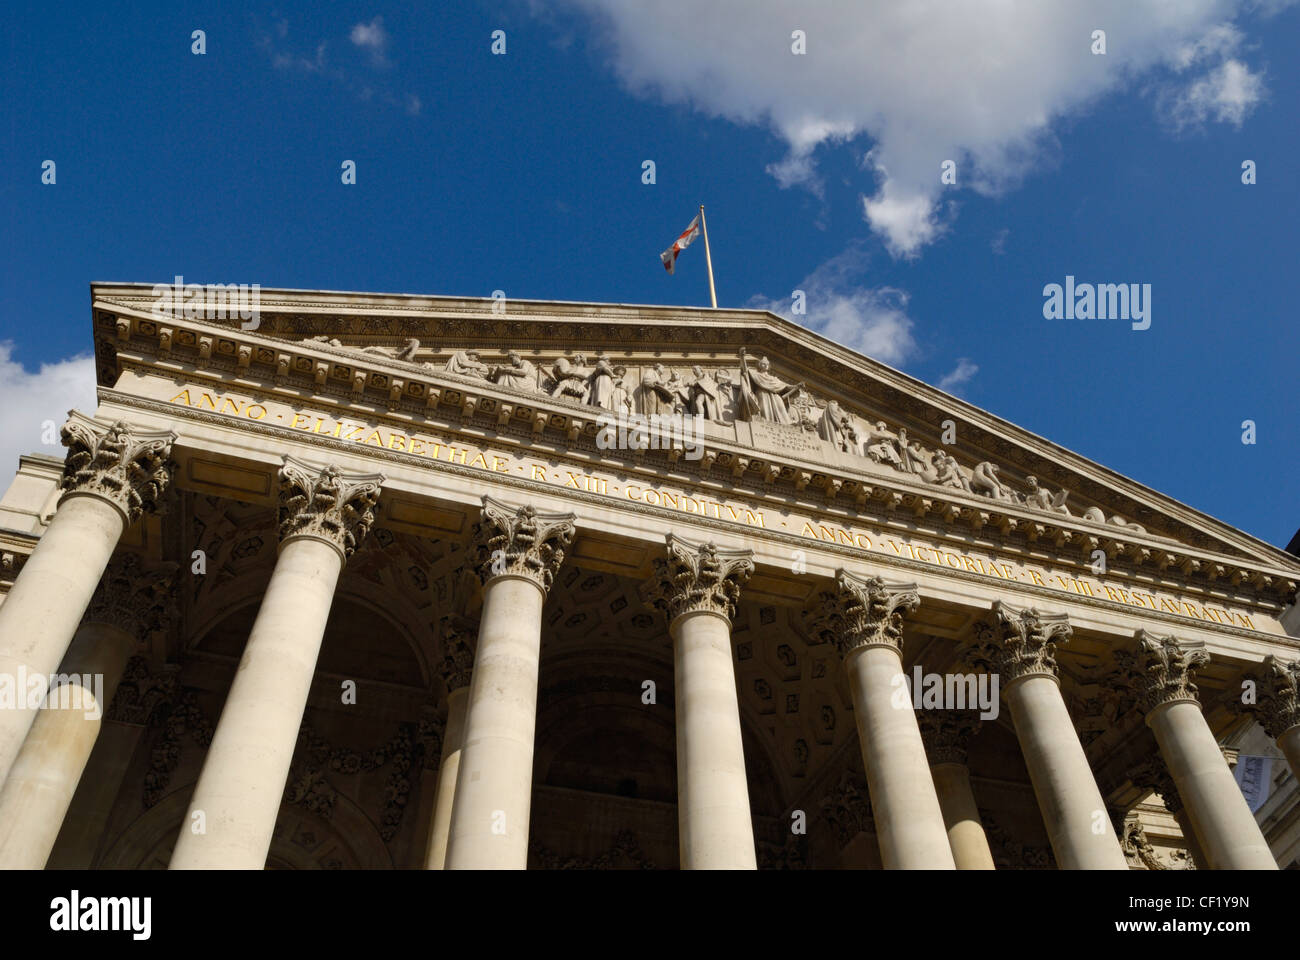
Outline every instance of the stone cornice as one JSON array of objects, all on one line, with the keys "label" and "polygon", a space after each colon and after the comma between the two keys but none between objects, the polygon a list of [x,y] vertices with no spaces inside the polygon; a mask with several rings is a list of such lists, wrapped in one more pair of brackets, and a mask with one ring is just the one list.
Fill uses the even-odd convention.
[{"label": "stone cornice", "polygon": [[[491,299],[264,290],[261,297],[263,323],[258,333],[242,334],[237,324],[178,320],[171,325],[190,324],[275,344],[275,334],[292,336],[326,332],[334,335],[367,337],[372,342],[428,331],[431,321],[441,318],[440,337],[449,348],[481,342],[555,346],[555,326],[564,327],[565,349],[590,345],[614,348],[639,340],[652,349],[655,336],[679,349],[711,346],[720,349],[746,344],[777,349],[784,362],[826,375],[828,363],[840,365],[830,378],[872,396],[876,410],[905,410],[924,424],[933,420],[932,412],[956,419],[963,431],[963,447],[985,451],[993,460],[1016,461],[1028,471],[1056,481],[1084,497],[1113,500],[1117,493],[1129,499],[1118,508],[1128,518],[1148,525],[1159,514],[1184,527],[1178,537],[1203,550],[1215,536],[1250,557],[1268,556],[1270,562],[1296,566],[1284,552],[1210,518],[1168,497],[869,358],[861,356],[769,312],[510,300],[503,314]],[[97,284],[91,289],[95,308],[152,320],[152,284]]]}]

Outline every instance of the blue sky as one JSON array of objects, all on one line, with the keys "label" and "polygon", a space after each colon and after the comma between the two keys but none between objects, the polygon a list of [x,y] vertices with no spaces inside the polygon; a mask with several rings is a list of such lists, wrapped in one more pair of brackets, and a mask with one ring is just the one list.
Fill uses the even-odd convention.
[{"label": "blue sky", "polygon": [[[791,290],[807,290],[810,313],[798,320],[1271,543],[1284,545],[1299,525],[1295,314],[1300,7],[1282,1],[1190,0],[1157,29],[1146,2],[1061,3],[1001,21],[1018,5],[940,4],[931,17],[901,16],[897,5],[786,4],[757,0],[740,16],[727,0],[703,13],[681,0],[641,5],[575,0],[545,6],[508,0],[420,8],[375,3],[48,5],[10,12],[0,102],[4,141],[0,394],[12,435],[0,446],[7,466],[19,450],[41,450],[38,423],[90,398],[88,290],[90,280],[241,282],[290,287],[573,300],[707,305],[702,249],[688,249],[669,278],[657,257],[705,202],[720,304],[788,310]],[[1151,284],[1152,327],[1136,332],[1123,320],[1044,320],[1043,287],[1070,274],[1082,282]],[[939,185],[941,161],[956,160],[957,185]],[[1092,54],[1091,28],[1106,28],[1108,53]],[[356,161],[357,184],[341,184],[340,164]],[[1257,163],[1257,184],[1241,183],[1242,161]],[[56,184],[41,184],[42,161],[56,161]],[[489,51],[495,29],[506,31],[506,55]],[[1257,443],[1242,444],[1242,421],[1256,421]],[[206,54],[191,53],[194,29],[206,31]],[[806,31],[806,54],[791,52],[794,29]],[[655,161],[656,183],[642,184],[642,161]]]}]

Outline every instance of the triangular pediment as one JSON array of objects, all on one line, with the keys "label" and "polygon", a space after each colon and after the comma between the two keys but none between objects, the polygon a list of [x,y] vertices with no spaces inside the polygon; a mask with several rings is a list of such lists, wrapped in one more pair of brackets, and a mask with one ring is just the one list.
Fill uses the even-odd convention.
[{"label": "triangular pediment", "polygon": [[1243,581],[1282,597],[1293,591],[1300,567],[1290,555],[1015,425],[765,311],[262,290],[257,323],[208,318],[158,317],[149,285],[97,285],[94,290],[100,382],[108,387],[116,377],[113,336],[157,338],[173,355],[229,353],[250,375],[350,383],[354,396],[387,395],[391,405],[418,397],[459,406],[466,416],[532,417],[541,429],[558,425],[574,443],[591,439],[601,414],[698,414],[708,421],[700,434],[709,452],[699,468],[789,491],[793,498],[823,497],[1019,540],[1087,553],[1100,550],[1110,561],[1238,586]]}]

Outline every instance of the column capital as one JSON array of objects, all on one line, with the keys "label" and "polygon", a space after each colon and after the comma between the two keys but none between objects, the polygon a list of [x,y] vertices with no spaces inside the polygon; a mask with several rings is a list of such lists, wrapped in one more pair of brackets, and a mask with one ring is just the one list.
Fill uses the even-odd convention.
[{"label": "column capital", "polygon": [[143,512],[153,512],[169,484],[172,465],[169,458],[177,434],[171,430],[149,430],[133,427],[120,420],[106,424],[72,409],[61,431],[62,443],[68,447],[60,486],[65,495],[88,494],[106,500],[120,511],[127,526],[135,522]]},{"label": "column capital", "polygon": [[721,615],[730,622],[734,615],[741,588],[753,572],[752,549],[720,549],[714,543],[692,544],[670,533],[666,539],[667,558],[656,559],[653,579],[643,586],[642,595],[648,604],[663,611],[670,625],[680,616],[694,612],[707,612]]},{"label": "column capital", "polygon": [[473,537],[476,554],[475,564],[479,577],[484,584],[499,576],[519,576],[533,581],[544,593],[548,592],[576,533],[575,515],[571,513],[541,513],[530,505],[514,507],[485,495],[480,520],[475,524]]},{"label": "column capital", "polygon": [[967,764],[969,743],[979,728],[978,712],[962,710],[924,710],[917,713],[919,728],[930,765],[949,763]]},{"label": "column capital", "polygon": [[823,592],[820,597],[821,608],[813,626],[823,640],[833,644],[845,660],[855,651],[870,646],[886,646],[902,653],[904,615],[915,610],[920,602],[916,583],[888,583],[879,577],[859,577],[842,568],[836,574],[836,591]]},{"label": "column capital", "polygon": [[444,657],[437,669],[449,692],[468,686],[472,675],[477,637],[477,630],[460,622],[455,617],[447,616],[440,621],[440,633],[443,643]]},{"label": "column capital", "polygon": [[1265,657],[1258,670],[1248,673],[1246,677],[1255,681],[1257,702],[1253,704],[1239,704],[1235,698],[1232,702],[1236,708],[1252,713],[1271,738],[1280,739],[1286,731],[1300,724],[1300,660],[1284,662],[1271,654]]},{"label": "column capital", "polygon": [[147,634],[163,626],[168,616],[172,581],[178,565],[174,563],[146,565],[137,554],[121,553],[112,558],[88,606],[83,622],[109,625],[123,630],[141,644]]},{"label": "column capital", "polygon": [[1041,614],[1033,608],[1017,611],[1000,601],[994,601],[990,612],[976,622],[965,658],[975,667],[1000,674],[1005,688],[1015,681],[1032,676],[1045,676],[1057,680],[1058,670],[1054,655],[1057,644],[1064,644],[1071,638],[1072,630],[1066,614]]},{"label": "column capital", "polygon": [[320,468],[286,455],[279,473],[279,537],[281,546],[293,538],[311,538],[325,542],[336,549],[345,563],[368,533],[374,521],[384,476],[380,474],[354,475],[344,474],[334,463]]},{"label": "column capital", "polygon": [[1162,705],[1180,702],[1191,702],[1199,704],[1198,693],[1194,678],[1194,672],[1210,660],[1202,642],[1182,643],[1172,636],[1155,636],[1142,628],[1134,633],[1135,650],[1115,650],[1115,658],[1120,670],[1120,682],[1129,688],[1136,697],[1142,711],[1147,714]]},{"label": "column capital", "polygon": [[1170,813],[1176,815],[1182,811],[1184,806],[1182,798],[1166,765],[1159,755],[1155,754],[1133,765],[1126,773],[1135,786],[1159,795]]}]

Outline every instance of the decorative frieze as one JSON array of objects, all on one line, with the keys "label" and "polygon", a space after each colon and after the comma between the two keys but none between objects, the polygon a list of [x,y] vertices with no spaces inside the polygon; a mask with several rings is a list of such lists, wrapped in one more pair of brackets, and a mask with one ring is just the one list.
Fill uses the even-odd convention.
[{"label": "decorative frieze", "polygon": [[1000,675],[1004,687],[1013,681],[1029,676],[1044,676],[1056,678],[1058,670],[1054,655],[1057,643],[1067,643],[1072,633],[1067,614],[1041,614],[1034,608],[1018,611],[996,600],[988,614],[976,622],[966,654],[967,659],[974,667]]},{"label": "decorative frieze", "polygon": [[129,427],[123,420],[106,426],[76,411],[71,411],[61,433],[62,442],[68,448],[60,487],[66,494],[93,494],[113,503],[132,524],[145,512],[154,512],[169,484],[172,465],[169,458],[177,434],[170,430],[147,430]]},{"label": "decorative frieze", "polygon": [[915,611],[920,602],[917,585],[913,583],[887,583],[879,577],[859,577],[841,568],[836,575],[837,590],[820,594],[820,609],[814,621],[814,629],[824,641],[832,644],[844,658],[859,648],[874,645],[889,646],[901,652],[903,640],[903,621],[905,614]]},{"label": "decorative frieze", "polygon": [[1129,768],[1126,775],[1136,787],[1150,793],[1158,794],[1169,812],[1175,816],[1182,811],[1184,806],[1182,798],[1163,759],[1157,754],[1148,757]]},{"label": "decorative frieze", "polygon": [[477,553],[476,567],[484,584],[498,576],[522,576],[535,581],[545,592],[549,590],[576,533],[575,514],[541,513],[529,504],[515,508],[485,495],[480,520],[475,524],[474,541]]},{"label": "decorative frieze", "polygon": [[695,545],[669,533],[666,543],[668,558],[655,560],[654,578],[643,588],[643,598],[652,606],[662,611],[670,624],[684,614],[696,612],[716,613],[730,621],[734,615],[741,588],[753,572],[752,550],[720,549],[712,542]]},{"label": "decorative frieze", "polygon": [[452,617],[443,617],[440,623],[440,631],[443,641],[444,658],[438,668],[438,672],[449,692],[469,685],[474,663],[476,637],[473,628]]},{"label": "decorative frieze", "polygon": [[322,470],[287,455],[279,474],[279,534],[281,545],[292,538],[309,537],[322,540],[332,545],[346,558],[352,555],[373,524],[384,477],[380,474],[345,475],[332,463]]},{"label": "decorative frieze", "polygon": [[1148,712],[1164,704],[1183,701],[1198,702],[1198,690],[1193,680],[1195,671],[1209,661],[1209,656],[1201,642],[1184,644],[1169,636],[1160,637],[1140,629],[1135,634],[1136,650],[1115,650],[1115,658],[1120,670],[1120,680],[1136,697],[1143,712]]}]

